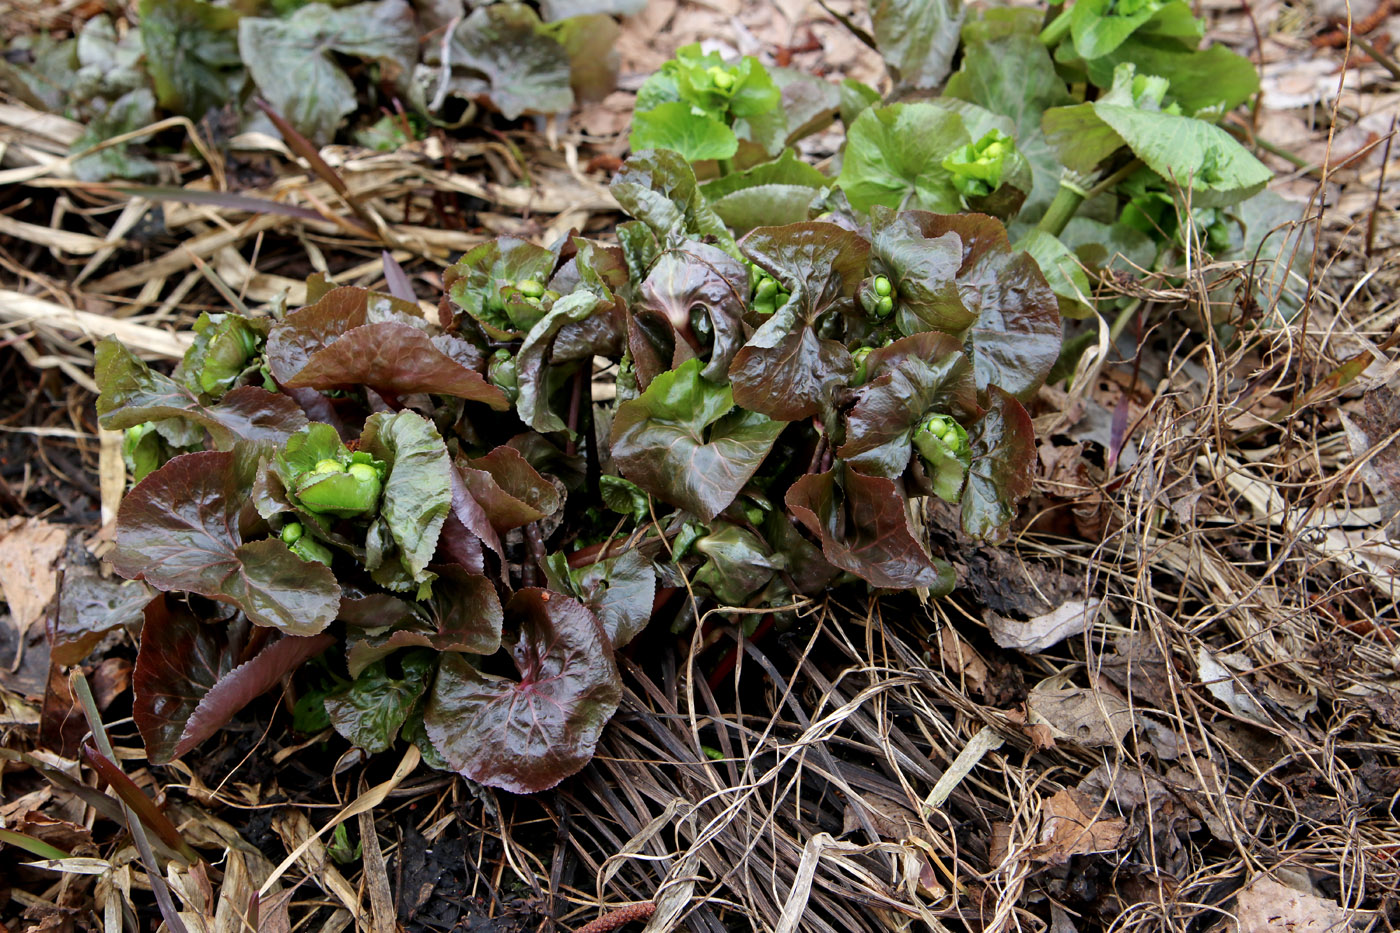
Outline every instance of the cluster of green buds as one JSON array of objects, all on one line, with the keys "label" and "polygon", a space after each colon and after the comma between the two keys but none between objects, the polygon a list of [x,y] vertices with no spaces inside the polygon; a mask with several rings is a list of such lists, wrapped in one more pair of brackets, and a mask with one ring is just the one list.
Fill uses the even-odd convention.
[{"label": "cluster of green buds", "polygon": [[867,359],[874,348],[869,346],[862,346],[852,351],[853,368],[847,384],[853,388],[864,384],[868,379],[868,366]]},{"label": "cluster of green buds", "polygon": [[502,282],[498,288],[486,297],[485,310],[499,320],[510,320],[519,330],[527,330],[550,310],[554,301],[560,297],[560,293],[548,288],[535,279],[522,279],[511,282]]},{"label": "cluster of green buds", "polygon": [[751,290],[751,308],[759,314],[770,315],[785,305],[790,297],[790,292],[785,289],[780,282],[753,264],[749,264]]},{"label": "cluster of green buds", "polygon": [[993,128],[976,142],[958,148],[942,160],[942,168],[951,174],[954,187],[962,196],[970,198],[985,197],[1000,187],[1008,158],[1015,154],[1013,138]]},{"label": "cluster of green buds", "polygon": [[260,352],[263,334],[253,322],[237,314],[202,314],[194,325],[195,341],[186,353],[182,365],[186,385],[192,390],[218,398],[233,388]]},{"label": "cluster of green buds", "polygon": [[866,279],[858,289],[858,300],[868,315],[877,320],[883,320],[893,312],[895,304],[895,292],[894,283],[886,276],[882,274]]},{"label": "cluster of green buds", "polygon": [[489,361],[487,371],[488,380],[502,390],[512,404],[516,401],[519,395],[519,380],[518,365],[512,352],[504,347],[495,351]]},{"label": "cluster of green buds", "polygon": [[304,560],[319,562],[329,567],[334,556],[328,547],[305,533],[303,526],[298,522],[291,522],[283,526],[279,537],[295,555]]},{"label": "cluster of green buds", "polygon": [[942,414],[931,414],[922,421],[913,436],[913,443],[923,460],[935,494],[949,502],[957,502],[970,461],[970,447],[965,429],[950,416]]},{"label": "cluster of green buds", "polygon": [[385,464],[363,451],[357,451],[345,458],[330,457],[319,460],[312,470],[306,471],[296,478],[293,491],[303,506],[312,512],[345,518],[371,514],[377,507],[386,469]]}]

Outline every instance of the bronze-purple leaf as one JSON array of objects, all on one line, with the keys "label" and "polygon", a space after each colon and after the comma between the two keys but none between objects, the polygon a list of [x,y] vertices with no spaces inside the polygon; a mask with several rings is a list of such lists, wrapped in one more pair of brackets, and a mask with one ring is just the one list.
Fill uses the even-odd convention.
[{"label": "bronze-purple leaf", "polygon": [[915,535],[906,512],[907,499],[896,480],[864,475],[847,466],[838,465],[826,473],[804,475],[787,492],[786,503],[800,523],[820,539],[825,558],[835,566],[859,576],[875,586],[902,589],[926,587],[939,596],[951,591],[954,583],[953,569],[944,561],[931,559]]},{"label": "bronze-purple leaf", "polygon": [[330,567],[299,559],[278,539],[244,541],[239,518],[250,494],[251,478],[236,466],[236,452],[205,451],[178,456],[145,479],[125,498],[119,511],[113,565],[125,577],[144,580],[159,590],[191,592],[241,608],[253,622],[296,635],[318,634],[334,619],[339,605],[340,589]]},{"label": "bronze-purple leaf", "polygon": [[866,360],[868,381],[854,391],[855,403],[846,415],[846,440],[836,453],[864,473],[894,479],[903,474],[912,453],[911,436],[927,413],[951,414],[960,421],[969,420],[979,413],[971,364],[957,339],[942,333],[927,332],[904,338],[871,352]]},{"label": "bronze-purple leaf", "polygon": [[807,222],[778,227],[759,227],[748,234],[739,245],[745,256],[782,283],[791,294],[787,303],[771,314],[733,358],[730,373],[736,404],[785,422],[809,417],[829,409],[834,388],[844,382],[852,368],[851,355],[842,343],[817,334],[818,319],[829,313],[845,314],[852,306],[851,300],[865,272],[870,244],[857,233],[826,222]]},{"label": "bronze-purple leaf", "polygon": [[444,654],[423,718],[429,739],[453,768],[476,782],[516,793],[532,793],[550,788],[582,768],[593,755],[600,734],[620,703],[621,685],[609,646],[596,617],[575,599],[541,588],[519,590],[505,606],[514,636],[507,644],[518,678],[503,677],[484,672],[463,654]]},{"label": "bronze-purple leaf", "polygon": [[1005,539],[1008,527],[1016,513],[1016,503],[1031,491],[1036,454],[1034,426],[1029,415],[1017,399],[995,386],[991,391],[991,405],[986,415],[968,431],[972,456],[967,482],[961,498],[962,527],[969,535],[996,543]]}]

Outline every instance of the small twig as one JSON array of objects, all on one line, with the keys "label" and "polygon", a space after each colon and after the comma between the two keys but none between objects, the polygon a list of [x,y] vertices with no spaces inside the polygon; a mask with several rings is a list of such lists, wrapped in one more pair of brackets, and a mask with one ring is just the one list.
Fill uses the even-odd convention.
[{"label": "small twig", "polygon": [[1383,52],[1369,40],[1360,35],[1353,35],[1353,41],[1375,62],[1391,73],[1396,79],[1400,81],[1400,64]]},{"label": "small twig", "polygon": [[656,903],[648,901],[612,910],[579,928],[575,933],[610,933],[630,922],[640,922],[649,918],[656,912]]}]

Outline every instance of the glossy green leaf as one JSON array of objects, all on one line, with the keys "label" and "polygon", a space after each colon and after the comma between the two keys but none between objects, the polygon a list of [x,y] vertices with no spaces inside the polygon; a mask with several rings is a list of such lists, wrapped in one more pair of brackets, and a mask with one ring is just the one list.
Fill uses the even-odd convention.
[{"label": "glossy green leaf", "polygon": [[442,439],[433,424],[414,412],[404,411],[394,414],[375,414],[367,420],[359,448],[390,465],[384,482],[381,514],[398,549],[404,566],[419,583],[427,578],[426,569],[436,551],[438,538],[451,506],[451,461]]},{"label": "glossy green leaf", "polygon": [[1035,220],[1041,216],[1058,189],[1061,165],[1041,130],[1042,114],[1049,108],[1071,104],[1072,99],[1048,52],[1035,36],[1008,29],[1006,34],[984,39],[969,39],[960,70],[949,79],[944,95],[970,101],[994,113],[1009,117],[1014,123],[1013,135],[1018,150],[1031,166],[1033,182],[1026,201],[1021,208],[1021,219]]},{"label": "glossy green leaf", "polygon": [[692,576],[692,584],[706,590],[723,605],[743,606],[751,596],[763,588],[784,565],[783,561],[772,554],[766,542],[752,532],[737,525],[721,523],[719,528],[699,538],[694,544],[695,552],[707,559]]},{"label": "glossy green leaf", "polygon": [[876,204],[895,209],[914,207],[932,211],[955,212],[961,208],[961,197],[942,161],[950,152],[972,142],[960,116],[947,110],[922,101],[867,108],[849,128],[841,173],[836,182],[856,209],[866,211]]},{"label": "glossy green leaf", "polygon": [[351,684],[326,696],[325,708],[335,729],[354,745],[370,753],[384,752],[392,745],[411,709],[425,691],[433,674],[435,660],[431,651],[416,650],[404,653],[398,660],[401,676],[392,676],[387,669],[388,662],[380,660],[362,670]]},{"label": "glossy green leaf", "polygon": [[692,162],[706,160],[731,158],[738,149],[738,139],[728,126],[708,115],[692,113],[689,103],[677,101],[661,104],[650,110],[636,113],[629,138],[629,146],[636,151],[647,149],[664,149],[676,151]]}]

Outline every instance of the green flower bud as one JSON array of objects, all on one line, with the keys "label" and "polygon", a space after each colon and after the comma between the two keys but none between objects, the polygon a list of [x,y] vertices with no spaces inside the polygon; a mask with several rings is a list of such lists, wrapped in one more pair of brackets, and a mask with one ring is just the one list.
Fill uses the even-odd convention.
[{"label": "green flower bud", "polygon": [[509,350],[499,349],[493,355],[488,365],[487,376],[490,382],[502,389],[512,403],[518,398],[519,390],[518,365]]},{"label": "green flower bud", "polygon": [[885,296],[878,301],[876,313],[878,317],[886,317],[893,311],[894,305],[893,297]]},{"label": "green flower bud", "polygon": [[950,503],[958,500],[970,461],[970,448],[965,430],[948,415],[934,414],[927,417],[920,425],[913,438],[914,445],[924,461],[926,471],[936,494]]},{"label": "green flower bud", "polygon": [[709,315],[703,308],[697,306],[690,311],[689,322],[691,331],[702,344],[709,345],[713,340],[713,324]]},{"label": "green flower bud", "polygon": [[304,529],[301,523],[297,522],[291,522],[283,527],[280,534],[281,540],[288,545],[293,545],[304,536]]},{"label": "green flower bud", "polygon": [[380,473],[372,464],[354,463],[348,472],[314,472],[303,476],[294,492],[302,505],[314,512],[349,518],[372,512],[377,506],[382,484]]},{"label": "green flower bud", "polygon": [[875,276],[873,286],[876,294],[882,297],[890,296],[892,292],[892,284],[886,276],[882,275]]},{"label": "green flower bud", "polygon": [[524,279],[516,282],[515,287],[521,294],[529,298],[541,298],[545,293],[545,289],[543,285],[537,281],[532,279]]},{"label": "green flower bud", "polygon": [[344,471],[344,467],[338,460],[329,458],[318,461],[315,465],[312,472],[318,474],[336,473]]},{"label": "green flower bud", "polygon": [[708,69],[708,73],[715,87],[722,91],[726,91],[732,89],[734,85],[734,77],[728,70],[718,66],[713,66]]},{"label": "green flower bud", "polygon": [[864,384],[868,378],[868,364],[867,359],[874,347],[862,346],[853,351],[852,356],[854,367],[848,382],[849,387],[854,387]]},{"label": "green flower bud", "polygon": [[290,551],[303,560],[317,562],[329,567],[333,559],[333,552],[322,543],[309,536],[303,536],[290,546]]}]

